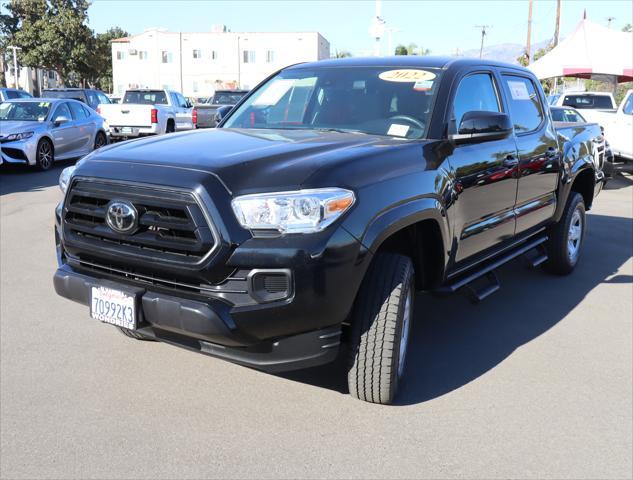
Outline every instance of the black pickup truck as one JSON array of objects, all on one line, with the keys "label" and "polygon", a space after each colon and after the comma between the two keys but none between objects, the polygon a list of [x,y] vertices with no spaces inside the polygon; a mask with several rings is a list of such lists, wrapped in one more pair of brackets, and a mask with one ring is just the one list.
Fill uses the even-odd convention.
[{"label": "black pickup truck", "polygon": [[370,402],[392,403],[404,372],[407,344],[414,315],[414,291],[425,290],[445,294],[461,290],[478,302],[499,288],[494,269],[519,255],[555,274],[569,274],[578,263],[586,226],[585,214],[605,181],[600,168],[605,144],[598,124],[573,124],[557,132],[537,79],[524,68],[481,60],[423,57],[325,60],[287,67],[268,78],[222,118],[218,128],[126,142],[103,148],[63,172],[59,183],[66,195],[56,210],[56,238],[59,267],[53,278],[58,294],[89,306],[91,317],[118,326],[129,338],[158,340],[270,372],[310,367],[334,360],[343,344],[350,358],[347,373],[351,395]]}]

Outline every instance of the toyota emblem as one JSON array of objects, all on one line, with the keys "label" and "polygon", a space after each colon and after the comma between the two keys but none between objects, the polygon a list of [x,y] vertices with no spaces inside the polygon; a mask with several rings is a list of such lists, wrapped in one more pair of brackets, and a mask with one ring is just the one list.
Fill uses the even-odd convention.
[{"label": "toyota emblem", "polygon": [[106,223],[112,230],[120,234],[130,234],[138,227],[138,215],[136,210],[130,202],[116,200],[109,203],[106,214]]}]

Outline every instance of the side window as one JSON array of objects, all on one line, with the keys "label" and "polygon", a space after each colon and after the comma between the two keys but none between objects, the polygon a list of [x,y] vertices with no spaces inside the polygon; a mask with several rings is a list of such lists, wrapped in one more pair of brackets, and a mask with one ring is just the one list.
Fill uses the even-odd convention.
[{"label": "side window", "polygon": [[503,75],[503,77],[508,96],[510,113],[516,133],[530,132],[537,129],[541,124],[544,118],[541,101],[533,82],[528,78],[511,75]]},{"label": "side window", "polygon": [[52,118],[53,123],[54,122],[58,120],[57,119],[61,117],[65,117],[69,120],[72,120],[72,116],[67,103],[65,102],[58,106]]},{"label": "side window", "polygon": [[451,122],[453,126],[450,130],[457,131],[463,116],[466,112],[473,111],[482,111],[501,112],[498,98],[491,75],[486,73],[478,73],[467,76],[461,80],[456,92],[453,102],[453,110]]},{"label": "side window", "polygon": [[18,97],[21,98],[32,98],[32,96],[25,92],[18,92]]},{"label": "side window", "polygon": [[96,92],[96,94],[98,98],[98,103],[101,104],[110,104],[111,102],[108,97],[104,94],[100,92]]},{"label": "side window", "polygon": [[633,94],[629,95],[627,100],[623,108],[623,113],[629,115],[633,115]]},{"label": "side window", "polygon": [[69,102],[68,105],[70,106],[71,114],[72,112],[72,117],[76,120],[83,120],[87,117],[85,111],[81,105],[77,103],[73,102]]},{"label": "side window", "polygon": [[8,99],[12,99],[19,98],[19,96],[18,92],[10,90],[5,92]]},{"label": "side window", "polygon": [[100,103],[95,92],[93,91],[88,91],[86,93],[88,101],[87,103],[94,109],[96,109],[99,103]]},{"label": "side window", "polygon": [[93,113],[88,107],[82,106],[83,109],[86,116],[86,118],[88,118],[93,115],[94,111]]},{"label": "side window", "polygon": [[187,100],[179,93],[176,94],[176,95],[178,99],[178,105],[181,107],[186,108],[187,106]]}]

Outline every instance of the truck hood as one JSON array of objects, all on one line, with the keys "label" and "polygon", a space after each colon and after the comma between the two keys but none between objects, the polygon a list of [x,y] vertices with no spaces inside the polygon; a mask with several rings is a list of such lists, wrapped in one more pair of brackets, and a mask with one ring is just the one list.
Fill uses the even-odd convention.
[{"label": "truck hood", "polygon": [[102,161],[144,165],[161,168],[186,169],[206,172],[217,176],[231,193],[244,193],[279,188],[299,188],[305,180],[322,167],[376,153],[382,153],[391,148],[395,149],[408,145],[410,141],[396,138],[350,133],[327,132],[312,130],[240,129],[211,129],[171,134],[126,142],[103,149],[90,156],[89,161]]}]

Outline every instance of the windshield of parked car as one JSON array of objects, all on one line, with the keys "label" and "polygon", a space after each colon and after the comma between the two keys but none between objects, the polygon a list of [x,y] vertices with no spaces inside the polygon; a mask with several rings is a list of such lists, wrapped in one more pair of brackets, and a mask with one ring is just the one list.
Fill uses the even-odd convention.
[{"label": "windshield of parked car", "polygon": [[606,95],[566,95],[563,101],[563,105],[573,107],[579,109],[614,109],[615,107],[610,96]]},{"label": "windshield of parked car", "polygon": [[86,103],[86,97],[84,91],[60,91],[44,90],[42,93],[42,97],[47,98],[57,98],[72,99],[80,101]]},{"label": "windshield of parked car", "polygon": [[36,121],[41,122],[45,121],[49,113],[51,106],[51,102],[14,102],[4,102],[0,104],[0,121]]},{"label": "windshield of parked car", "polygon": [[301,68],[285,70],[267,82],[249,97],[226,121],[223,128],[302,129],[354,132],[412,139],[425,137],[439,83],[441,73],[438,69],[405,67],[325,67],[315,69]]},{"label": "windshield of parked car", "polygon": [[158,104],[167,105],[168,103],[167,97],[164,91],[127,91],[125,94],[121,103],[126,104],[135,104],[156,105]]},{"label": "windshield of parked car", "polygon": [[210,103],[216,105],[235,105],[244,95],[244,93],[218,92],[213,97]]}]

